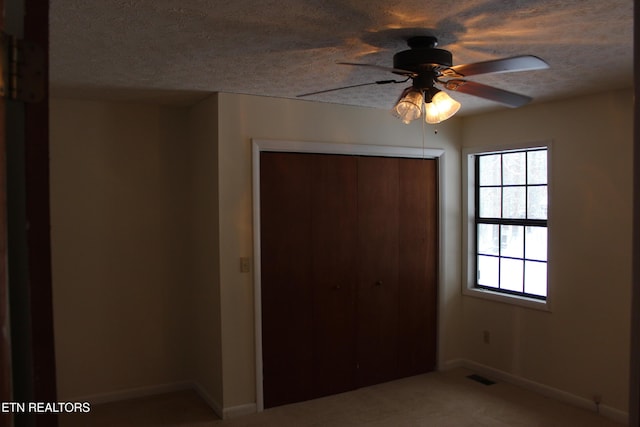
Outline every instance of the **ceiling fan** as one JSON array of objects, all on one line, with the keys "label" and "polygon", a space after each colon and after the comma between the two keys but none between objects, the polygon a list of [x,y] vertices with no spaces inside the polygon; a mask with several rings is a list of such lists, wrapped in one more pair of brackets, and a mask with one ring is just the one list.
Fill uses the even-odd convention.
[{"label": "ceiling fan", "polygon": [[550,68],[545,61],[535,56],[525,55],[453,66],[452,55],[449,51],[437,48],[437,38],[432,36],[416,36],[408,39],[407,43],[410,49],[396,53],[393,58],[393,67],[386,67],[373,64],[345,62],[337,62],[344,65],[376,68],[406,77],[406,80],[383,80],[302,94],[297,97],[304,97],[343,89],[376,84],[402,83],[412,80],[412,85],[404,90],[392,111],[406,124],[422,116],[422,108],[424,103],[425,120],[429,123],[438,123],[451,117],[458,111],[461,105],[435,86],[438,85],[448,90],[467,94],[487,99],[513,108],[522,106],[531,101],[531,97],[464,79],[465,77],[483,74],[538,70]]}]

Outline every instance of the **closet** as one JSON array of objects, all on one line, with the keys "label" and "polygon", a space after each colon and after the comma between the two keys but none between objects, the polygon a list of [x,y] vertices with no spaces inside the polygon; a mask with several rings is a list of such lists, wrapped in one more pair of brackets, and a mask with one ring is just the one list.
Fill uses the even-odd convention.
[{"label": "closet", "polygon": [[261,274],[263,378],[264,403],[266,408],[323,396],[430,371],[435,368],[437,316],[437,165],[436,160],[272,152],[261,152],[260,162]]}]

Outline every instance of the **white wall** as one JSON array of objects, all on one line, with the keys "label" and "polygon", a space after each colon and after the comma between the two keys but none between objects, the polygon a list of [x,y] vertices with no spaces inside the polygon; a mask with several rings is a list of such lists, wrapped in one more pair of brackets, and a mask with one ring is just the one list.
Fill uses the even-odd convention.
[{"label": "white wall", "polygon": [[185,333],[186,297],[191,281],[189,263],[190,234],[185,232],[188,220],[189,193],[184,191],[189,163],[183,149],[186,109],[72,100],[52,100],[51,105],[51,214],[54,318],[58,388],[58,397],[63,400],[183,381],[187,377],[188,337]]},{"label": "white wall", "polygon": [[[255,402],[255,370],[253,285],[252,276],[239,272],[239,257],[253,254],[252,237],[252,199],[251,138],[264,139],[423,147],[423,136],[420,122],[406,126],[383,110],[352,107],[303,101],[227,94],[219,94],[219,116],[220,268],[224,401],[225,409]],[[441,148],[445,150],[443,165],[445,172],[443,199],[445,213],[441,219],[444,230],[443,253],[444,271],[440,271],[443,288],[441,295],[442,317],[440,350],[443,360],[460,357],[458,336],[460,293],[460,195],[459,122],[455,119],[441,124],[436,135],[432,126],[427,128],[424,145],[431,148]]]},{"label": "white wall", "polygon": [[443,266],[441,354],[444,360],[460,356],[458,329],[459,284],[459,128],[455,120],[439,126],[437,135],[429,127],[424,140],[421,125],[404,126],[386,111],[249,96],[223,94],[211,96],[188,110],[148,105],[59,99],[51,102],[51,180],[53,275],[56,346],[60,398],[117,396],[132,389],[195,381],[218,409],[255,404],[255,364],[252,274],[239,273],[239,257],[252,255],[251,138],[423,147],[445,149],[442,165],[445,169]]},{"label": "white wall", "polygon": [[[251,138],[420,147],[424,144],[421,124],[404,125],[382,110],[242,95],[218,94],[189,109],[75,100],[54,100],[51,104],[51,193],[54,307],[59,396],[64,399],[183,381],[196,381],[218,406],[231,409],[255,403],[253,275],[240,273],[239,257],[253,255],[252,214]],[[604,404],[626,411],[627,402],[630,272],[632,106],[631,91],[618,91],[596,97],[592,96],[447,121],[423,134],[425,147],[444,149],[442,279],[440,362],[463,358],[590,399],[593,394],[602,394]],[[553,308],[549,313],[461,296],[460,147],[553,140],[551,191],[550,278]],[[482,330],[491,331],[491,345],[482,344]]]},{"label": "white wall", "polygon": [[[549,290],[551,298],[551,312],[538,311],[465,296],[462,304],[464,358],[591,400],[594,394],[602,395],[602,404],[627,412],[628,402],[631,267],[633,106],[631,89],[557,102],[533,105],[526,108],[463,118],[463,146],[480,147],[531,141],[552,141],[550,191],[549,258]],[[483,344],[482,330],[491,331],[491,344]]]},{"label": "white wall", "polygon": [[218,110],[217,95],[213,95],[190,109],[188,127],[189,139],[183,142],[186,150],[190,153],[191,163],[189,173],[189,185],[186,189],[192,196],[189,222],[191,226],[192,245],[190,249],[192,286],[189,292],[189,329],[191,333],[192,347],[188,349],[192,362],[192,378],[203,390],[220,415],[223,407],[221,329],[220,287],[219,201],[218,158]]}]

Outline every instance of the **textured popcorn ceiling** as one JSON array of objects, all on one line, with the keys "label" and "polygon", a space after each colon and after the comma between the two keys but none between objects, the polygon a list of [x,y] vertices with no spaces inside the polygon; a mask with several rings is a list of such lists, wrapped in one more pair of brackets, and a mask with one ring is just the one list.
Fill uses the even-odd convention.
[{"label": "textured popcorn ceiling", "polygon": [[[292,98],[301,93],[397,77],[381,70],[337,65],[335,61],[360,62],[391,66],[394,52],[407,49],[406,37],[431,33],[440,39],[439,47],[452,51],[455,65],[522,54],[533,54],[545,59],[551,66],[550,70],[479,76],[469,79],[535,97],[533,102],[632,86],[632,64],[633,0],[621,0],[329,0],[51,0],[51,86],[53,95],[109,99],[155,101],[179,105],[192,103],[214,91]],[[309,100],[389,109],[406,85],[368,86],[308,97]],[[453,93],[463,105],[460,115],[506,107],[471,96]]]}]

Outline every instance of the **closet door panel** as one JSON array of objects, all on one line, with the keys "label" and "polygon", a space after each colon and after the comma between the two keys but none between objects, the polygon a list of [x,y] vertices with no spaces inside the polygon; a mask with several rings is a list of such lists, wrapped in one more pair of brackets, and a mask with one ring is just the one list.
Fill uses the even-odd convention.
[{"label": "closet door panel", "polygon": [[316,397],[343,392],[355,388],[355,297],[357,278],[357,264],[355,255],[357,251],[357,217],[356,158],[349,156],[337,156],[317,155],[314,162],[312,182],[312,232],[311,247],[312,257],[314,361],[313,365],[314,381],[314,393]]},{"label": "closet door panel", "polygon": [[397,372],[398,275],[398,158],[358,158],[358,243],[359,269],[357,315],[358,386],[365,386],[390,380],[396,378]]},{"label": "closet door panel", "polygon": [[261,229],[263,384],[265,408],[337,393],[432,370],[435,366],[437,279],[438,251],[437,162],[430,160],[262,152],[261,157]]},{"label": "closet door panel", "polygon": [[261,262],[264,400],[265,408],[313,398],[312,385],[313,343],[311,333],[313,327],[311,273],[311,249],[309,243],[311,239],[311,174],[314,156],[288,153],[263,153],[261,155]]},{"label": "closet door panel", "polygon": [[410,159],[401,159],[399,170],[399,209],[402,214],[399,224],[399,256],[400,260],[399,279],[398,334],[399,378],[431,371],[435,368],[436,341],[437,293],[437,187],[436,160]]}]

